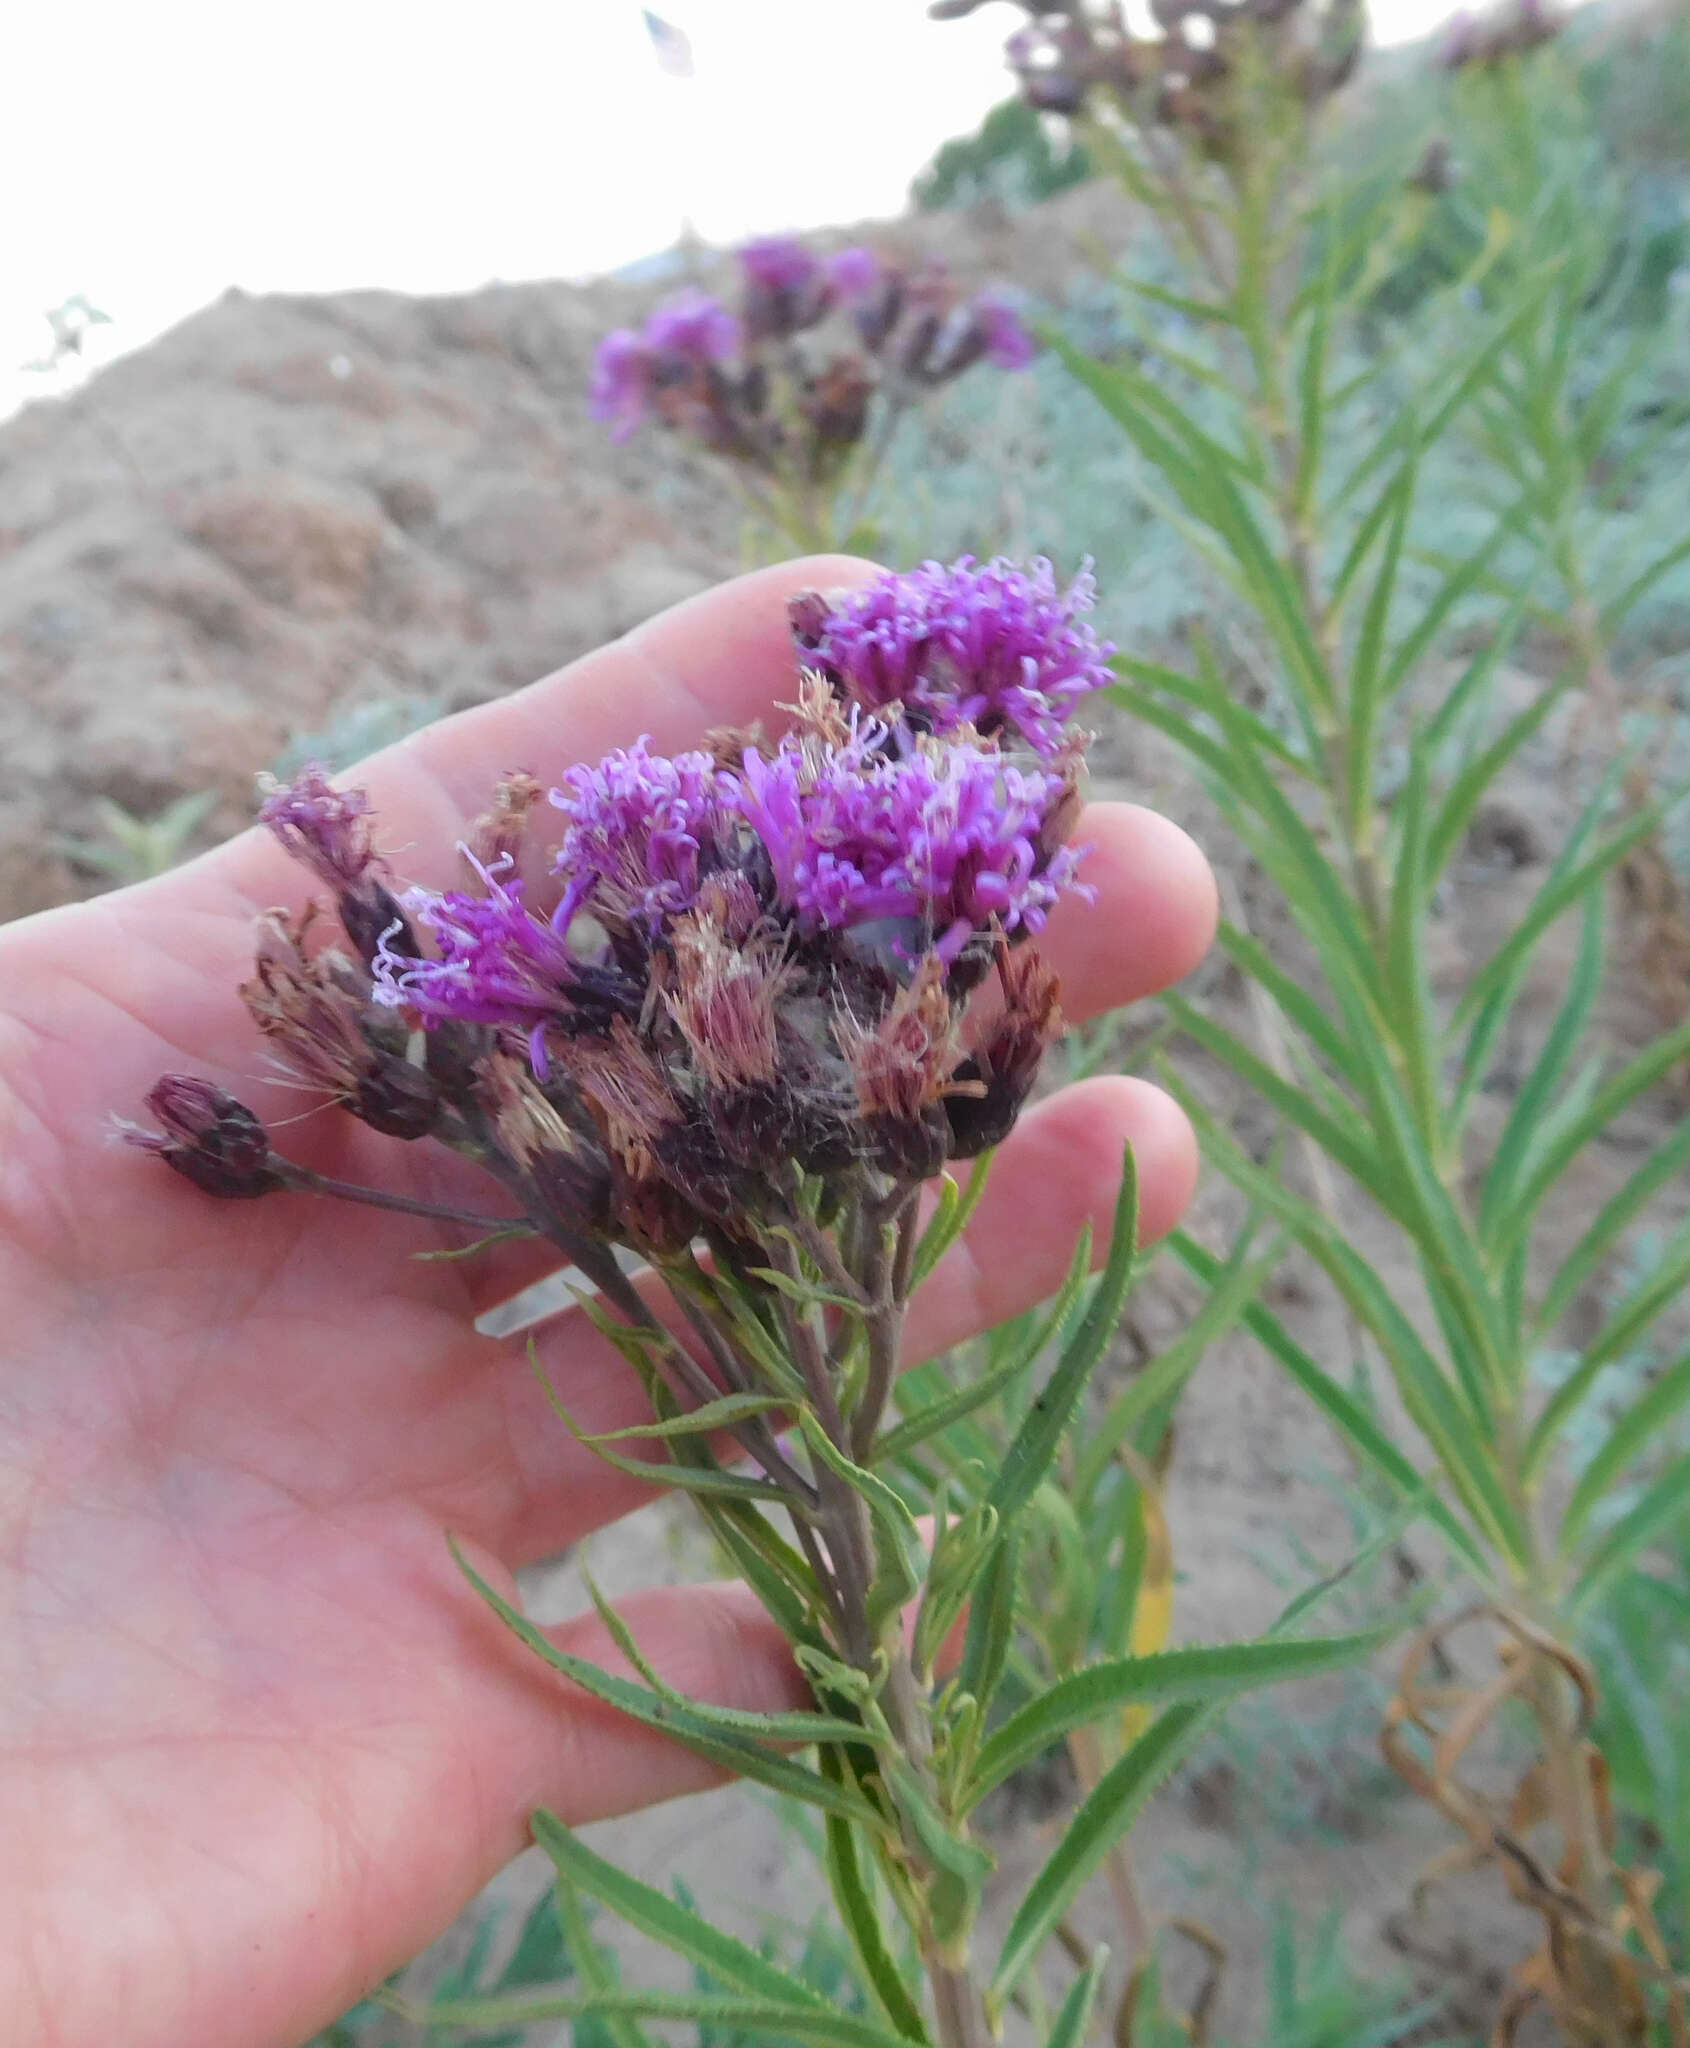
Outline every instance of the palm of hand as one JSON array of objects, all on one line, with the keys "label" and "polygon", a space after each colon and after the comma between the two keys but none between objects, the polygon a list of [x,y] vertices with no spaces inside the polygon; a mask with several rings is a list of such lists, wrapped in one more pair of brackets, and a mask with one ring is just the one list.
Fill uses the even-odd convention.
[{"label": "palm of hand", "polygon": [[[244,2043],[289,2048],[429,1939],[523,1841],[522,1816],[542,1800],[581,1821],[708,1782],[707,1767],[563,1686],[503,1635],[452,1565],[441,1531],[455,1529],[495,1581],[636,1505],[639,1491],[582,1452],[549,1415],[521,1347],[476,1335],[472,1318],[551,1263],[508,1246],[462,1263],[418,1263],[413,1252],[463,1243],[466,1232],[303,1197],[216,1204],[106,1139],[111,1111],[133,1108],[161,1069],[202,1071],[251,1099],[260,1058],[232,992],[246,970],[251,912],[296,888],[280,856],[251,834],[175,876],[0,933],[0,1299],[6,1306],[0,1426],[0,2009],[24,2017],[19,2040]],[[781,602],[792,589],[864,573],[837,563],[765,573],[702,598],[562,676],[389,752],[368,773],[387,844],[449,847],[504,766],[562,764],[648,730],[665,746],[766,706],[787,679]],[[1022,1124],[966,1245],[934,1276],[911,1339],[918,1354],[1029,1305],[1054,1284],[1084,1216],[1108,1212],[1123,1138],[1137,1147],[1149,1227],[1167,1227],[1190,1192],[1189,1134],[1155,1091],[1115,1079],[1065,1091]],[[1206,874],[1188,841],[1148,814],[1104,806],[1087,821],[1101,903],[1050,935],[1076,1014],[1122,1001],[1182,974],[1205,947],[1214,912]],[[628,1609],[645,1648],[682,1686],[743,1705],[781,1705],[799,1693],[783,1648],[738,1589],[647,1594]],[[375,1138],[343,1118],[312,1116],[282,1135],[285,1150],[324,1171],[494,1213],[506,1206],[453,1159]],[[544,1330],[546,1370],[590,1427],[637,1421],[640,1395],[614,1351],[571,1314]],[[596,1620],[553,1631],[585,1655],[616,1661]]]}]

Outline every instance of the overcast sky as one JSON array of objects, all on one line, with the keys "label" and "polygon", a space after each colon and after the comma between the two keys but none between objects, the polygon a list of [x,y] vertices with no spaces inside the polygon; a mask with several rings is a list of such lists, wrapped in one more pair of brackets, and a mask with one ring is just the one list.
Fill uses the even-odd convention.
[{"label": "overcast sky", "polygon": [[[922,0],[659,0],[658,10],[691,39],[696,76],[684,82],[660,72],[638,7],[623,0],[475,0],[474,6],[387,0],[42,0],[19,10],[4,35],[8,91],[0,128],[0,188],[9,215],[0,275],[0,413],[44,385],[20,369],[48,346],[43,311],[80,292],[114,318],[96,353],[140,344],[228,288],[322,291],[371,285],[421,291],[471,289],[490,280],[593,274],[669,245],[687,219],[710,241],[896,213],[913,175],[945,137],[970,129],[1007,88],[1000,46],[1021,16],[1002,4],[948,26],[928,22]],[[1448,0],[1373,0],[1377,41],[1421,34],[1449,11]]]}]

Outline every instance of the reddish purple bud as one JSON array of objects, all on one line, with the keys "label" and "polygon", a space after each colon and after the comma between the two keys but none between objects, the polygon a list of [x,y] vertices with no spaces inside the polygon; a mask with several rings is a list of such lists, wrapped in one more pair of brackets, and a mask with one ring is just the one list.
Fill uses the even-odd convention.
[{"label": "reddish purple bud", "polygon": [[132,1126],[123,1128],[125,1142],[152,1153],[209,1195],[245,1200],[277,1191],[287,1185],[270,1148],[269,1137],[261,1121],[237,1099],[202,1078],[166,1074],[151,1089],[145,1103],[162,1128],[159,1133]]}]

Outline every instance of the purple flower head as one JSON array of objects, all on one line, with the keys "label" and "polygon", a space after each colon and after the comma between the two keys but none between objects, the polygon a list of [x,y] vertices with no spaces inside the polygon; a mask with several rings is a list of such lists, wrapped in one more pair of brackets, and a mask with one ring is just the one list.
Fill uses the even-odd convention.
[{"label": "purple flower head", "polygon": [[1017,305],[1005,293],[989,290],[978,294],[972,303],[972,319],[982,341],[985,360],[1001,369],[1016,371],[1029,367],[1038,354],[1038,344]]},{"label": "purple flower head", "polygon": [[818,274],[818,261],[814,253],[796,237],[773,236],[755,240],[738,250],[737,257],[748,286],[763,293],[797,296],[813,284]]},{"label": "purple flower head", "polygon": [[266,796],[258,816],[286,850],[337,892],[356,889],[363,881],[375,860],[367,821],[371,808],[364,791],[334,789],[322,764],[309,762],[291,784],[281,785],[266,777],[260,780]]},{"label": "purple flower head", "polygon": [[864,299],[880,285],[884,272],[879,259],[870,248],[854,245],[837,252],[826,260],[825,276],[836,303],[849,305]]},{"label": "purple flower head", "polygon": [[589,393],[589,409],[594,420],[611,425],[613,440],[625,441],[644,419],[651,369],[650,353],[641,337],[629,328],[617,328],[605,336],[598,346]]},{"label": "purple flower head", "polygon": [[690,910],[698,894],[703,849],[718,838],[723,824],[716,765],[708,753],[692,752],[669,758],[651,753],[649,739],[643,736],[630,748],[615,750],[597,764],[571,767],[549,799],[568,819],[555,870],[565,881],[565,894],[556,916],[564,927],[580,908],[590,907],[619,922],[656,927],[662,917]]},{"label": "purple flower head", "polygon": [[1085,696],[1111,681],[1108,660],[1113,651],[1079,618],[1095,601],[1095,581],[1085,569],[1064,593],[1058,589],[1050,563],[1041,558],[1025,571],[1001,557],[982,567],[966,555],[949,567],[932,561],[907,574],[892,574],[835,600],[818,621],[813,602],[799,600],[797,632],[802,653],[870,712],[900,702],[941,735],[966,722],[988,737],[1007,730],[1048,760],[1066,743],[1065,725]]},{"label": "purple flower head", "polygon": [[506,1027],[527,1033],[535,1070],[545,1073],[545,1027],[571,1009],[569,991],[582,966],[567,942],[566,928],[534,914],[525,906],[521,880],[506,881],[483,868],[484,894],[411,890],[403,905],[436,940],[438,958],[419,959],[381,945],[373,963],[373,999],[380,1004],[413,1010],[431,1025],[451,1020]]},{"label": "purple flower head", "polygon": [[690,286],[662,303],[648,319],[643,337],[646,348],[657,356],[673,359],[688,366],[701,367],[730,360],[740,347],[740,322],[719,300]]},{"label": "purple flower head", "polygon": [[1068,847],[1045,851],[1046,822],[1067,799],[1068,783],[1060,774],[1020,769],[984,746],[926,740],[903,754],[869,754],[881,729],[866,724],[847,747],[820,752],[800,739],[786,739],[772,761],[748,751],[735,792],[735,805],[768,851],[780,898],[808,929],[844,929],[876,920],[912,920],[927,928],[940,959],[950,963],[974,934],[997,923],[1006,931],[1038,932],[1061,893],[1074,887],[1079,855]]}]

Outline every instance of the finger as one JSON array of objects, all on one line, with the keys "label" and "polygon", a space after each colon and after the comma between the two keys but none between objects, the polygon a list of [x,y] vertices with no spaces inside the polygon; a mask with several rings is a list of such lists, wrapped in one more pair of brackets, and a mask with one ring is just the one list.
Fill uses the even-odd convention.
[{"label": "finger", "polygon": [[[1150,1084],[1114,1075],[1063,1089],[1028,1112],[999,1152],[988,1188],[965,1234],[915,1297],[906,1328],[905,1358],[914,1364],[1036,1305],[1059,1287],[1083,1227],[1091,1225],[1095,1260],[1106,1251],[1126,1146],[1133,1148],[1140,1186],[1141,1235],[1147,1243],[1169,1230],[1190,1201],[1198,1171],[1195,1141],[1178,1105]],[[643,1503],[651,1489],[606,1465],[575,1440],[554,1413],[528,1356],[526,1339],[493,1353],[486,1340],[466,1340],[479,1362],[484,1399],[498,1402],[509,1461],[483,1479],[473,1499],[456,1494],[441,1509],[515,1565],[549,1554]],[[580,1311],[571,1309],[532,1332],[535,1363],[586,1434],[635,1427],[651,1414],[635,1374]],[[618,1447],[630,1455],[662,1456],[635,1441]]]}]

